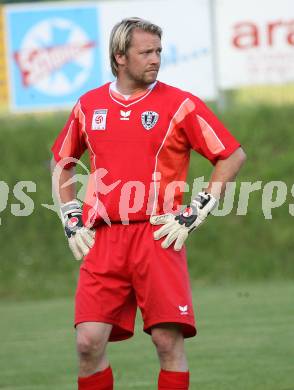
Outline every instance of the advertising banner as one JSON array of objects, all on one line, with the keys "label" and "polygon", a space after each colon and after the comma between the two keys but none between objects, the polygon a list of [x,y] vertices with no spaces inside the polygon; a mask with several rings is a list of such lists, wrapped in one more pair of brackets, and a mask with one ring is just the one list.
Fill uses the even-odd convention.
[{"label": "advertising banner", "polygon": [[8,105],[8,87],[7,66],[6,58],[5,41],[5,19],[3,15],[3,6],[0,6],[0,108],[2,109],[6,109]]},{"label": "advertising banner", "polygon": [[11,108],[15,111],[21,111],[44,110],[72,106],[79,96],[87,90],[95,87],[101,83],[101,67],[99,33],[99,12],[95,4],[63,3],[47,3],[42,4],[29,4],[10,6],[6,7],[5,11],[6,15],[8,58],[10,76]]},{"label": "advertising banner", "polygon": [[294,0],[288,0],[271,1],[265,0],[249,0],[245,1],[227,0],[216,0],[216,22],[217,26],[216,33],[218,57],[218,77],[221,89],[234,88],[245,85],[285,83],[294,81]]},{"label": "advertising banner", "polygon": [[162,65],[159,80],[189,91],[205,99],[215,99],[216,91],[213,72],[209,0],[183,0],[181,4],[181,17],[179,17],[179,5],[177,1],[159,0],[127,1],[120,1],[91,3],[83,2],[75,3],[63,2],[14,5],[5,7],[7,35],[7,54],[9,67],[10,103],[12,111],[52,110],[70,107],[83,93],[113,79],[109,62],[109,36],[114,25],[125,17],[136,16],[152,21],[163,28],[163,44]]}]

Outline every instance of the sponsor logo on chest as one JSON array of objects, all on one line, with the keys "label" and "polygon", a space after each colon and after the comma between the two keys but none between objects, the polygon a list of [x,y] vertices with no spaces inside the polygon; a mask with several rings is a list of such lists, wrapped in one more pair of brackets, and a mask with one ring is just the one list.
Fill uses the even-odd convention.
[{"label": "sponsor logo on chest", "polygon": [[128,121],[130,118],[131,110],[127,111],[120,110],[120,120]]},{"label": "sponsor logo on chest", "polygon": [[159,114],[157,112],[153,111],[146,111],[141,114],[141,120],[142,124],[146,130],[151,130],[156,124],[159,118]]},{"label": "sponsor logo on chest", "polygon": [[94,110],[92,118],[92,124],[91,129],[94,130],[106,130],[106,126],[107,114],[108,110],[106,109],[97,109],[99,110]]}]

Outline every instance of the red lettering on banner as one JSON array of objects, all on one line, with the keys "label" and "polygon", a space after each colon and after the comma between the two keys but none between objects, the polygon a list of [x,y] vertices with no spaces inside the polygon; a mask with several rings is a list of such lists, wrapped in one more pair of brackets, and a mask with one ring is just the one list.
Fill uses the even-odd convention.
[{"label": "red lettering on banner", "polygon": [[288,23],[289,31],[288,29],[288,33],[287,40],[288,44],[294,46],[294,20],[293,20]]},{"label": "red lettering on banner", "polygon": [[275,22],[271,22],[267,24],[267,42],[269,46],[273,46],[274,42],[274,31],[279,27],[283,26],[283,22],[282,21],[279,21]]},{"label": "red lettering on banner", "polygon": [[277,45],[283,40],[283,42],[289,45],[294,46],[294,20],[288,21],[277,20],[266,23],[265,26],[261,26],[253,22],[246,21],[238,23],[233,26],[233,33],[232,42],[233,46],[239,49],[243,50],[260,47],[262,43],[270,47]]},{"label": "red lettering on banner", "polygon": [[66,64],[81,56],[86,52],[95,46],[95,42],[87,42],[82,44],[72,44],[49,47],[43,47],[36,49],[22,49],[19,51],[14,53],[14,58],[21,71],[22,81],[25,88],[36,84],[57,70],[61,69]]},{"label": "red lettering on banner", "polygon": [[246,49],[256,47],[259,45],[259,33],[258,28],[254,23],[250,22],[241,22],[243,23],[239,23],[234,26],[234,30],[233,45],[239,49]]}]

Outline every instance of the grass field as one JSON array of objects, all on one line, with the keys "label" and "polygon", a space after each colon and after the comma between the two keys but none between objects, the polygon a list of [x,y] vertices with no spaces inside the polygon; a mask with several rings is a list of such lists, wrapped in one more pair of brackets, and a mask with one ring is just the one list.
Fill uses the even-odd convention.
[{"label": "grass field", "polygon": [[[199,336],[186,342],[191,372],[191,390],[294,390],[294,339],[293,335],[294,313],[293,308],[294,298],[294,284],[290,282],[262,282],[251,284],[220,285],[216,286],[194,283],[194,304],[197,315]],[[71,325],[73,312],[71,299],[57,299],[31,302],[0,303],[1,320],[0,325],[1,338],[0,359],[0,390],[75,390],[75,375],[76,367],[74,343],[74,332]],[[109,351],[115,377],[117,390],[135,389],[146,390],[156,389],[157,360],[148,336],[141,333],[142,322],[138,319],[135,337],[126,342],[110,344]]]}]

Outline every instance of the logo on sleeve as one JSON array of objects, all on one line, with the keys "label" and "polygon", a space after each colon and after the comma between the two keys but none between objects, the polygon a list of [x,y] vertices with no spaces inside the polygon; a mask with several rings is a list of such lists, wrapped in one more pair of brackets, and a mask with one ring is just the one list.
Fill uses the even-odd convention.
[{"label": "logo on sleeve", "polygon": [[94,110],[92,120],[92,125],[91,129],[94,130],[106,130],[106,122],[108,109],[101,109],[99,110]]},{"label": "logo on sleeve", "polygon": [[142,124],[146,130],[149,130],[153,128],[156,124],[158,120],[159,116],[159,114],[153,111],[146,111],[141,114],[141,118]]}]

